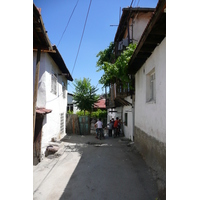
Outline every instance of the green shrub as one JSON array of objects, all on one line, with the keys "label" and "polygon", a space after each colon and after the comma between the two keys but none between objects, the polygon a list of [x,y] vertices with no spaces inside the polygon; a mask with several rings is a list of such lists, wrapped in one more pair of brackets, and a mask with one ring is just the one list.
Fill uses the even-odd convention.
[{"label": "green shrub", "polygon": [[73,111],[68,111],[67,114],[73,114]]},{"label": "green shrub", "polygon": [[[107,117],[107,111],[103,111],[99,109],[96,111],[91,113],[91,116],[93,118],[98,118],[96,119],[101,118],[102,118],[102,119]],[[76,114],[79,116],[84,116],[84,111],[78,111]],[[89,116],[90,114],[88,111],[85,111],[85,116]]]}]

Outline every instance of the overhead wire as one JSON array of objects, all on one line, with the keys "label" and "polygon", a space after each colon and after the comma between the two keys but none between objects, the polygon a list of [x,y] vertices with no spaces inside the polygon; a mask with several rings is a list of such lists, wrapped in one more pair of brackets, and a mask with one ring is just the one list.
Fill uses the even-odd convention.
[{"label": "overhead wire", "polygon": [[93,0],[90,0],[90,2],[88,10],[86,17],[86,18],[83,30],[81,38],[78,49],[74,64],[71,74],[72,76],[75,67],[78,56],[80,49],[83,37],[86,25],[89,13],[92,1]]},{"label": "overhead wire", "polygon": [[132,0],[131,5],[130,3],[130,7],[132,7],[133,1],[135,0]]},{"label": "overhead wire", "polygon": [[72,17],[77,5],[79,1],[80,0],[77,0],[76,4],[71,14],[66,26],[59,41],[57,47],[58,47],[60,43],[67,28]]},{"label": "overhead wire", "polygon": [[75,88],[73,87],[72,86],[68,81],[68,85],[73,89]]}]

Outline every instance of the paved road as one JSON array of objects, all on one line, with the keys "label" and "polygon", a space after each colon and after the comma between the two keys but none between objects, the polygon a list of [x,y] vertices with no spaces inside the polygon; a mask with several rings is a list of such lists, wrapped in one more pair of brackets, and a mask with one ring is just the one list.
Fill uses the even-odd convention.
[{"label": "paved road", "polygon": [[63,141],[63,149],[58,157],[52,155],[52,159],[46,158],[41,163],[34,167],[33,177],[34,181],[33,195],[33,199],[37,200],[42,199],[55,200],[59,199],[64,200],[64,199],[71,200],[130,200],[154,200],[158,197],[158,193],[155,180],[154,181],[151,172],[141,157],[135,149],[133,144],[126,146],[130,142],[120,140],[120,138],[107,138],[101,141],[94,138],[94,136],[87,136],[74,135],[70,136],[66,136]]}]

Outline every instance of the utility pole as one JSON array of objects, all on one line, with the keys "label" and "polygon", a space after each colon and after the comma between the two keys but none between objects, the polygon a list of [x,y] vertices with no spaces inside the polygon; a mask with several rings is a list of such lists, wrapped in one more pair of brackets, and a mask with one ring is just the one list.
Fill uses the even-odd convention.
[{"label": "utility pole", "polygon": [[33,142],[34,140],[35,125],[36,117],[36,107],[37,97],[38,87],[39,77],[40,65],[40,61],[41,49],[38,49],[37,54],[36,69],[35,77],[34,88],[33,104]]}]

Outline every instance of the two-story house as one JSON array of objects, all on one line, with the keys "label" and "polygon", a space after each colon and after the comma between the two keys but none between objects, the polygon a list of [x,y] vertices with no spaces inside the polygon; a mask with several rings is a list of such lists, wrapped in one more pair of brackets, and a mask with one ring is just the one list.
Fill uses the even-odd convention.
[{"label": "two-story house", "polygon": [[[120,120],[124,122],[122,128],[122,130],[125,136],[133,141],[134,131],[134,87],[134,77],[130,76],[132,80],[132,90],[130,87],[124,88],[122,84],[118,80],[114,83],[110,84],[109,88],[107,88],[109,94],[106,101],[107,111],[108,115],[107,119],[108,121],[112,118],[116,119],[117,116]],[[130,43],[135,43],[137,44],[140,39],[142,34],[152,15],[155,9],[153,8],[135,8],[130,7],[126,8],[123,8],[123,12],[120,21],[114,40],[115,48],[114,50],[115,54],[116,59]]]},{"label": "two-story house", "polygon": [[128,72],[135,77],[135,120],[134,144],[150,167],[156,171],[158,178],[158,184],[160,199],[165,199],[166,191],[166,125],[166,0],[159,0],[155,11],[143,33],[139,42],[129,62]]},{"label": "two-story house", "polygon": [[[67,99],[67,85],[68,81],[73,81],[72,77],[66,66],[64,61],[56,46],[51,46],[50,50],[41,48],[41,45],[35,45],[44,42],[48,37],[45,30],[44,25],[42,31],[40,27],[43,22],[39,11],[34,4],[34,8],[33,31],[34,31],[33,46],[33,76],[34,96],[34,100],[37,100],[34,108],[35,112],[35,122],[33,151],[34,155],[34,158],[37,158],[39,162],[45,154],[46,147],[48,146],[50,141],[54,138],[61,139],[65,134],[65,123],[66,119]],[[40,67],[38,68],[38,62]],[[46,38],[44,38],[44,33],[45,35]],[[38,55],[39,57],[39,63],[38,60]],[[35,98],[35,93],[36,95],[37,98]]]}]

